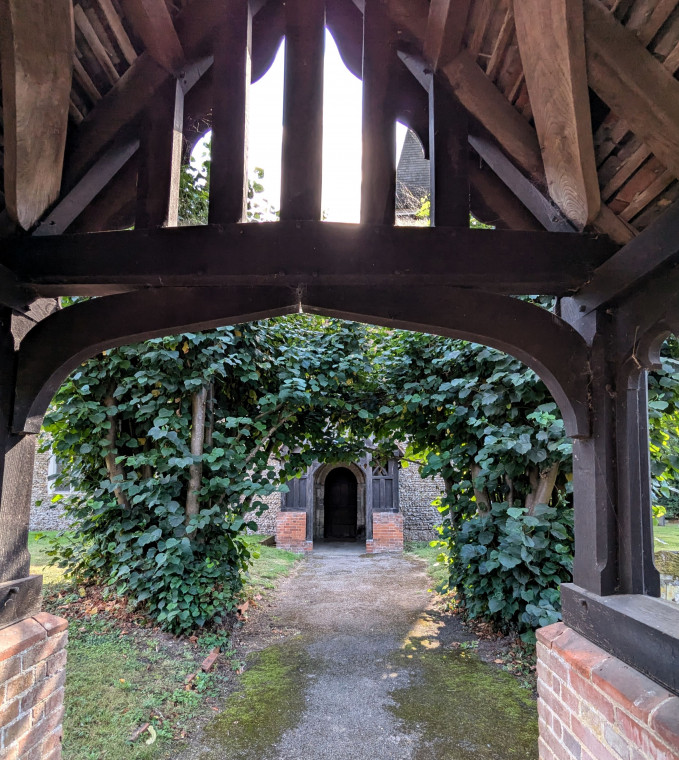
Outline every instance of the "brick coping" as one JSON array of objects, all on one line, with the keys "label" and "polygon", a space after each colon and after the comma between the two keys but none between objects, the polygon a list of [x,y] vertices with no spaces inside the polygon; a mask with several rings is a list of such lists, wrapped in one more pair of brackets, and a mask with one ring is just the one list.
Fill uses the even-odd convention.
[{"label": "brick coping", "polygon": [[[595,760],[626,757],[676,760],[679,756],[679,698],[636,670],[605,651],[562,623],[556,623],[537,631],[538,648],[538,690],[540,699],[565,727],[564,715],[568,714],[575,723],[590,707],[603,716],[604,728],[601,746],[594,751]],[[580,701],[579,706],[571,701],[574,694]],[[588,737],[584,735],[579,737],[586,747]],[[541,757],[552,757],[546,751]],[[614,744],[620,739],[617,749]]]},{"label": "brick coping", "polygon": [[45,612],[41,612],[33,616],[18,622],[6,628],[0,630],[0,662],[26,650],[38,642],[64,631],[68,629],[68,621]]},{"label": "brick coping", "polygon": [[66,646],[68,638],[68,624],[66,620],[44,612],[40,612],[0,631],[0,757],[7,760],[60,760],[61,747],[66,657]]}]

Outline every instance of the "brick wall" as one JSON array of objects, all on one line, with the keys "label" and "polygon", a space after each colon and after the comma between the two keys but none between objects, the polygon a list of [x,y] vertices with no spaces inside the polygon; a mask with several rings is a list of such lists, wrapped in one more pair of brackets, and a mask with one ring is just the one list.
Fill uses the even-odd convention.
[{"label": "brick wall", "polygon": [[306,512],[298,511],[279,511],[277,516],[276,539],[276,547],[295,552],[300,552],[311,551],[313,547],[313,541],[306,541]]},{"label": "brick wall", "polygon": [[640,673],[610,655],[561,623],[538,630],[538,680],[540,728],[540,760],[677,760],[679,756],[679,699]]},{"label": "brick wall", "polygon": [[4,760],[58,760],[61,756],[61,742],[67,635],[67,621],[44,612],[0,630],[0,757]]},{"label": "brick wall", "polygon": [[382,512],[375,512],[373,515],[373,540],[366,540],[366,552],[371,553],[403,551],[403,527],[404,521],[402,513]]}]

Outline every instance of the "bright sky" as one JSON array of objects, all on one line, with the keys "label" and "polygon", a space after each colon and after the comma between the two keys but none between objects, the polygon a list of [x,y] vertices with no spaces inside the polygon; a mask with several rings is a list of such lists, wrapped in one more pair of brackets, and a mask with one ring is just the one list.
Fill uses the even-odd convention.
[{"label": "bright sky", "polygon": [[[361,138],[361,110],[362,82],[352,75],[343,64],[332,36],[326,31],[323,175],[323,193],[322,206],[329,221],[358,222],[360,209]],[[280,189],[284,64],[284,44],[280,49],[273,65],[266,75],[252,86],[250,91],[249,146],[249,168],[260,167],[265,171],[263,182],[266,199],[276,208],[280,208]],[[399,124],[397,128],[397,150],[399,154],[407,129]]]}]

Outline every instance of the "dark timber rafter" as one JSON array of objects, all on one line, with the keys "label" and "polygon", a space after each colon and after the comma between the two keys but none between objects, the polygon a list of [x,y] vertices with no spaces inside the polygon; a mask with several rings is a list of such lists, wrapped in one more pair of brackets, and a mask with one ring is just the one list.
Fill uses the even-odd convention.
[{"label": "dark timber rafter", "polygon": [[120,287],[243,285],[285,285],[293,287],[315,284],[349,285],[365,282],[384,287],[421,284],[457,286],[514,294],[539,293],[563,295],[573,292],[591,276],[592,271],[616,251],[608,239],[589,235],[569,235],[542,232],[496,231],[487,232],[465,228],[413,228],[309,222],[276,222],[261,224],[210,226],[21,239],[4,246],[1,263],[13,270],[21,282],[34,288],[40,295],[82,294],[95,295]]},{"label": "dark timber rafter", "polygon": [[586,44],[589,81],[592,88],[609,107],[628,123],[630,128],[675,175],[679,177],[679,82],[637,39],[633,33],[623,27],[599,0],[585,0]]},{"label": "dark timber rafter", "polygon": [[[131,125],[146,109],[150,96],[173,76],[157,63],[148,52],[139,57],[106,97],[102,99],[77,129],[75,147],[67,158],[64,173],[65,185],[69,190],[96,161],[112,140]],[[222,20],[222,3],[211,0],[194,0],[176,17],[174,25],[187,61],[195,63],[208,59],[201,73],[207,70],[211,64],[212,40],[214,29]],[[252,7],[253,16],[264,4],[263,0],[254,0]]]},{"label": "dark timber rafter", "polygon": [[122,0],[122,5],[136,32],[142,40],[147,51],[159,64],[169,72],[176,73],[180,71],[184,61],[184,53],[169,12],[164,0]]}]

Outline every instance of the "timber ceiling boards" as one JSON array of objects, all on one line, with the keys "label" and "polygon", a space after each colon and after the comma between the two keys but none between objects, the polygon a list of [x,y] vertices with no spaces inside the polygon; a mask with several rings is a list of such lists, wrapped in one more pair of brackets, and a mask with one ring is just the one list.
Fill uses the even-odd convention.
[{"label": "timber ceiling boards", "polygon": [[[398,42],[407,52],[436,63],[477,126],[495,141],[518,169],[556,203],[577,229],[599,230],[622,244],[653,223],[679,196],[679,16],[679,0],[552,0],[547,4],[526,0],[386,0],[383,4],[395,26]],[[213,22],[215,0],[75,0],[73,7],[75,46],[68,111],[68,131],[61,196],[75,185],[116,139],[135,132],[139,119],[134,95],[145,86],[148,95],[163,82],[168,70],[188,69],[206,56],[205,43]],[[260,76],[269,64],[281,34],[276,15],[280,0],[253,3],[253,74]],[[94,202],[91,223],[84,217],[74,223],[76,229],[100,229],[128,223],[121,197],[134,192],[134,170],[113,174],[115,213],[105,214],[101,197]],[[199,105],[205,66],[190,74],[198,83],[185,117],[202,124],[209,111]],[[360,22],[361,1],[327,0],[329,13]],[[9,128],[0,131],[0,209],[4,208],[6,159],[4,153]],[[346,41],[339,46],[347,51],[356,47],[356,34],[345,25]],[[551,48],[559,53],[558,66],[546,67],[544,51]],[[548,18],[531,25],[531,15],[549,5]],[[4,9],[22,6],[21,0],[0,0]],[[554,108],[555,101],[568,103],[563,110]],[[3,102],[4,119],[12,110]],[[557,98],[551,90],[567,94]]]}]

